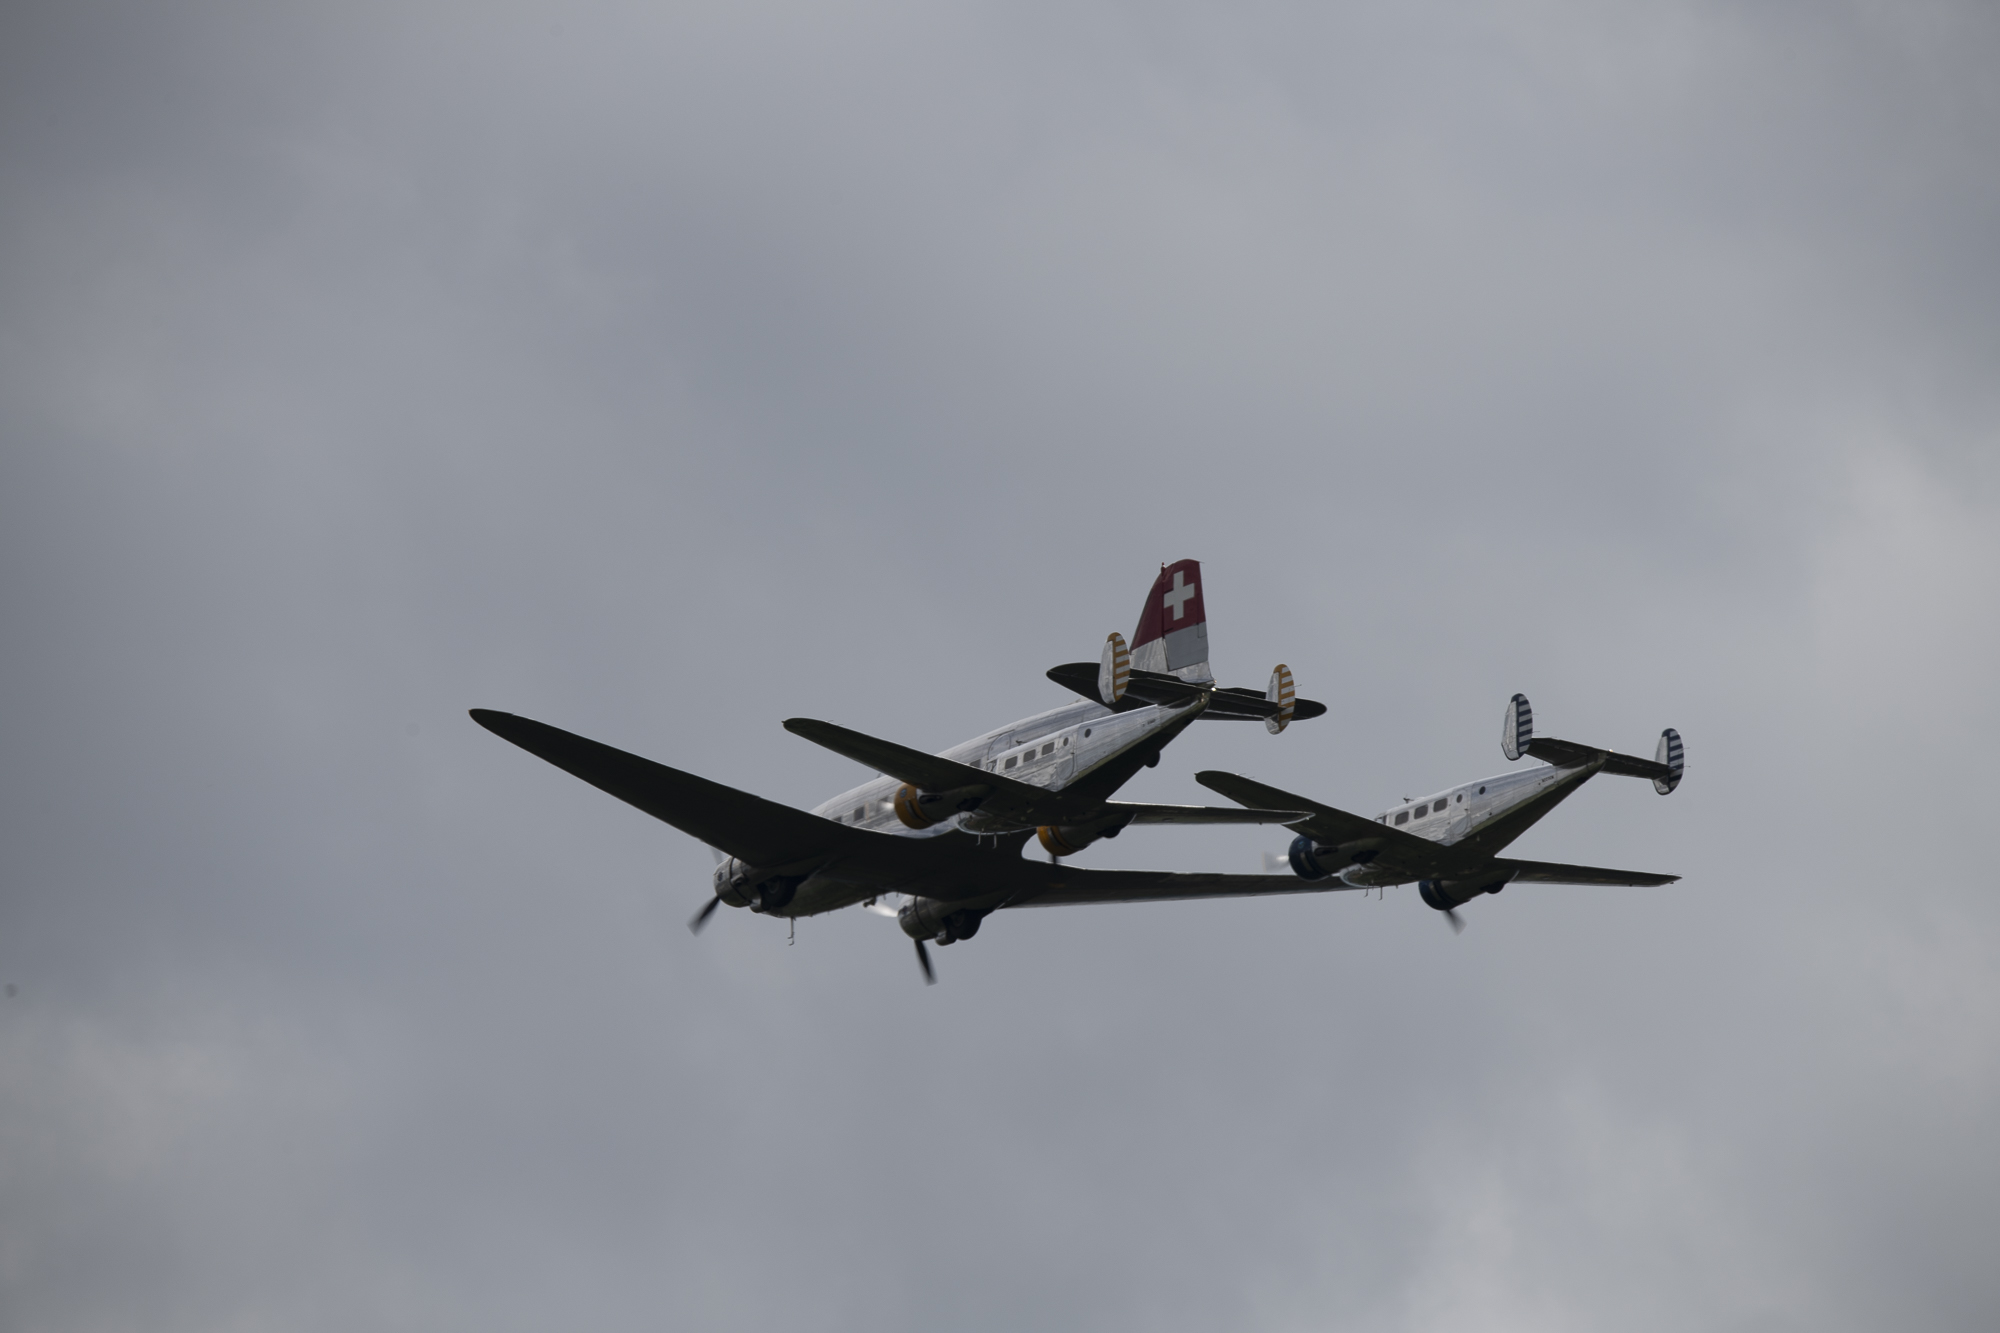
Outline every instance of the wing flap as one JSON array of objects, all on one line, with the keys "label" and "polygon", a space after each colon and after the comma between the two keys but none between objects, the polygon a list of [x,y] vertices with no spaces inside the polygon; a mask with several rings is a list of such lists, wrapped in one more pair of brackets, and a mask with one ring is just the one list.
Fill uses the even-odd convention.
[{"label": "wing flap", "polygon": [[1496,868],[1511,871],[1510,883],[1536,882],[1587,885],[1648,887],[1668,884],[1679,881],[1680,876],[1562,864],[1497,858],[1492,863]]},{"label": "wing flap", "polygon": [[1288,824],[1305,816],[1306,811],[1181,805],[1159,805],[1119,802],[1105,802],[1106,813],[1131,812],[1130,825],[1193,825]]},{"label": "wing flap", "polygon": [[481,726],[576,777],[678,829],[748,863],[765,866],[793,863],[847,846],[865,835],[822,818],[651,761],[531,719],[486,709],[472,709],[470,715]]},{"label": "wing flap", "polygon": [[1292,875],[1199,874],[1152,871],[1087,870],[1062,866],[1049,868],[1040,888],[1027,888],[1005,904],[1009,908],[1226,898],[1348,890],[1352,887],[1337,880],[1308,881]]}]

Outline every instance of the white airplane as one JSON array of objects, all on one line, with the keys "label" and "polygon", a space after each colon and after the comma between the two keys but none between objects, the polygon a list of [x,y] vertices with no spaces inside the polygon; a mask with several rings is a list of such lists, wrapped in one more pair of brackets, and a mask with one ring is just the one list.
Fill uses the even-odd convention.
[{"label": "white airplane", "polygon": [[[1513,695],[1503,718],[1502,750],[1511,762],[1526,754],[1546,764],[1463,784],[1383,812],[1369,820],[1234,774],[1204,770],[1195,780],[1245,806],[1301,808],[1312,813],[1290,825],[1298,831],[1286,858],[1295,876],[1329,890],[1378,888],[1416,881],[1423,902],[1444,914],[1455,931],[1464,927],[1455,909],[1481,894],[1498,893],[1508,884],[1534,882],[1594,885],[1656,886],[1676,882],[1678,876],[1501,858],[1497,854],[1597,773],[1648,778],[1661,796],[1675,791],[1684,773],[1684,749],[1678,732],[1669,727],[1662,732],[1652,761],[1564,741],[1533,737],[1531,706],[1524,694]],[[1266,855],[1266,869],[1280,868],[1285,861]]]},{"label": "white airplane", "polygon": [[[1098,663],[1066,664],[1046,674],[1085,697],[931,755],[814,719],[791,718],[785,728],[883,774],[804,813],[516,715],[474,708],[472,719],[509,741],[717,849],[712,898],[689,924],[697,932],[721,903],[794,919],[860,904],[897,919],[914,944],[927,981],[935,980],[925,941],[946,945],[973,936],[986,916],[999,908],[1311,891],[1290,877],[1070,869],[1056,861],[1135,824],[1289,823],[1307,806],[1266,809],[1125,803],[1109,798],[1197,718],[1263,720],[1270,733],[1325,712],[1323,705],[1296,697],[1290,670],[1279,664],[1264,692],[1217,687],[1209,670],[1205,608],[1196,560],[1161,567],[1129,649],[1120,634],[1109,635]],[[1021,855],[1030,835],[1050,854],[1046,865]]]}]

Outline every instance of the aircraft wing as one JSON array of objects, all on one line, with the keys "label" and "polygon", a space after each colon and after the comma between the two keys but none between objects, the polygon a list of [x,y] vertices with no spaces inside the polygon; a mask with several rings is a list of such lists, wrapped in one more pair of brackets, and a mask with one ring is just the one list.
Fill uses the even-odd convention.
[{"label": "aircraft wing", "polygon": [[1010,908],[1222,898],[1347,890],[1352,887],[1337,880],[1307,881],[1291,875],[1215,874],[1075,869],[1066,866],[1036,867],[1044,872],[1040,887],[1028,886],[1003,905]]},{"label": "aircraft wing", "polygon": [[1449,856],[1449,849],[1439,844],[1380,823],[1372,819],[1346,812],[1238,775],[1212,770],[1197,772],[1195,781],[1246,806],[1301,809],[1309,812],[1308,816],[1293,822],[1290,826],[1325,843],[1338,844],[1372,840],[1398,864],[1428,864]]},{"label": "aircraft wing", "polygon": [[786,730],[883,773],[927,791],[946,791],[976,785],[992,792],[982,807],[1030,822],[1038,814],[1059,819],[1065,804],[1060,793],[815,719],[793,718],[782,723]]},{"label": "aircraft wing", "polygon": [[1680,876],[1571,865],[1497,858],[1491,863],[1495,868],[1512,871],[1511,883],[1539,882],[1590,885],[1623,886],[1656,886],[1677,882]]},{"label": "aircraft wing", "polygon": [[1307,812],[1300,810],[1275,810],[1179,805],[1158,805],[1109,801],[1102,804],[1107,813],[1131,813],[1130,824],[1146,825],[1159,824],[1287,824],[1304,817]]},{"label": "aircraft wing", "polygon": [[470,716],[483,727],[588,783],[748,864],[764,866],[783,865],[856,844],[873,835],[680,771],[528,718],[485,709],[473,709]]}]

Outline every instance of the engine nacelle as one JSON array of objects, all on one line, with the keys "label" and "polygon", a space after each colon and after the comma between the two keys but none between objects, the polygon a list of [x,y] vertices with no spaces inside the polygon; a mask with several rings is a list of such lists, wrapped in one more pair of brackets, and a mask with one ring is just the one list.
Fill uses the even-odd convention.
[{"label": "engine nacelle", "polygon": [[1294,838],[1289,850],[1288,859],[1293,872],[1301,878],[1314,881],[1330,878],[1353,866],[1364,865],[1375,859],[1379,849],[1373,839],[1367,839],[1336,845],[1319,843],[1306,834]]},{"label": "engine nacelle", "polygon": [[919,830],[929,828],[957,814],[974,811],[990,792],[990,788],[980,785],[972,785],[936,793],[920,791],[915,785],[905,784],[897,790],[893,802],[894,813],[906,827]]},{"label": "engine nacelle", "polygon": [[941,946],[973,937],[988,911],[970,909],[933,899],[913,897],[898,911],[898,922],[905,934],[915,940],[935,942]]},{"label": "engine nacelle", "polygon": [[714,873],[715,894],[725,903],[734,907],[748,907],[755,912],[772,913],[780,911],[791,902],[801,884],[809,877],[805,874],[784,874],[751,866],[736,858],[729,858],[718,865]]},{"label": "engine nacelle", "polygon": [[1440,911],[1449,911],[1483,894],[1497,894],[1506,886],[1509,876],[1496,878],[1453,880],[1425,879],[1418,882],[1420,898],[1429,906]]},{"label": "engine nacelle", "polygon": [[1072,855],[1101,839],[1115,838],[1130,821],[1130,815],[1120,815],[1077,825],[1039,826],[1036,831],[1039,842],[1050,855],[1058,857]]}]

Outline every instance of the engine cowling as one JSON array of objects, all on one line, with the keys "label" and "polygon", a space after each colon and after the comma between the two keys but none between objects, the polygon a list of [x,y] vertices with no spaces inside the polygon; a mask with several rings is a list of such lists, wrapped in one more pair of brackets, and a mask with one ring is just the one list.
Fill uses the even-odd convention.
[{"label": "engine cowling", "polygon": [[1290,846],[1288,857],[1291,868],[1301,878],[1314,881],[1330,878],[1353,866],[1364,865],[1375,859],[1379,849],[1373,840],[1365,840],[1336,845],[1320,843],[1303,834],[1296,837]]},{"label": "engine cowling", "polygon": [[938,792],[926,792],[909,783],[897,789],[893,802],[893,809],[898,819],[907,827],[920,830],[932,827],[956,814],[969,812],[977,808],[991,790],[983,785],[974,785]]},{"label": "engine cowling", "polygon": [[729,906],[750,908],[754,912],[771,913],[780,911],[791,902],[799,887],[809,876],[804,873],[783,873],[751,866],[735,858],[729,858],[716,867],[714,878],[716,896]]},{"label": "engine cowling", "polygon": [[906,902],[898,911],[898,922],[905,934],[918,941],[932,941],[942,946],[975,936],[988,911],[964,908],[934,899],[915,897]]},{"label": "engine cowling", "polygon": [[1075,854],[1097,841],[1116,837],[1130,821],[1130,815],[1121,815],[1077,825],[1049,826],[1037,826],[1037,837],[1043,848],[1053,856],[1061,857]]},{"label": "engine cowling", "polygon": [[1418,882],[1420,898],[1429,906],[1440,911],[1449,911],[1480,895],[1499,892],[1506,886],[1509,876],[1496,878],[1455,880],[1425,879]]}]

